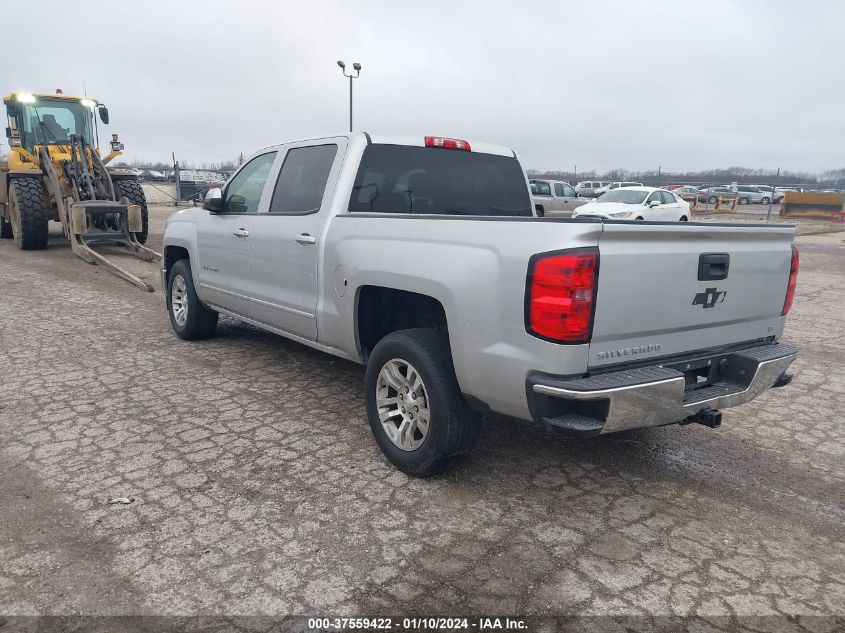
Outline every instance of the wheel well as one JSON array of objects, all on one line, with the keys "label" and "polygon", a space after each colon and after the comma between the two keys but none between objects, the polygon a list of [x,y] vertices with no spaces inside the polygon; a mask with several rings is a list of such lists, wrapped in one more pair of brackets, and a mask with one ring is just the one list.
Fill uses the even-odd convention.
[{"label": "wheel well", "polygon": [[356,313],[356,332],[358,345],[362,359],[366,360],[375,346],[383,337],[392,332],[403,329],[424,327],[439,330],[448,334],[447,321],[444,308],[438,300],[423,294],[389,288],[373,286],[363,286],[359,292]]},{"label": "wheel well", "polygon": [[177,261],[184,259],[189,259],[189,252],[185,248],[177,246],[168,246],[164,252],[164,258],[165,280],[169,275],[170,271]]}]

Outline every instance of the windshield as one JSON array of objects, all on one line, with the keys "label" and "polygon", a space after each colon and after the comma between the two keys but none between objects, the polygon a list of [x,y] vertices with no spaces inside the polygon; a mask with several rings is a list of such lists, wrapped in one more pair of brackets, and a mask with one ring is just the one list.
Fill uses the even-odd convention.
[{"label": "windshield", "polygon": [[644,200],[648,193],[649,192],[637,191],[622,188],[624,189],[616,189],[608,192],[599,197],[597,201],[602,203],[606,202],[630,204],[641,204]]},{"label": "windshield", "polygon": [[30,152],[34,151],[35,145],[69,144],[71,134],[82,134],[89,145],[94,145],[91,109],[77,102],[54,99],[38,99],[34,103],[26,104],[20,103],[17,122],[21,135],[22,146]]},{"label": "windshield", "polygon": [[493,216],[533,216],[532,202],[521,167],[515,158],[468,151],[384,144],[370,144],[364,151],[349,202],[349,212],[403,213]]}]

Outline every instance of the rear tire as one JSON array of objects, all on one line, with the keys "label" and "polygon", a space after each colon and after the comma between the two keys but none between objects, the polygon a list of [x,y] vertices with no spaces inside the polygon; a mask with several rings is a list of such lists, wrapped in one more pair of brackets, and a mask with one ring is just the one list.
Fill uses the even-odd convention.
[{"label": "rear tire", "polygon": [[750,201],[749,198],[745,197],[739,199],[739,204],[742,205],[748,205]]},{"label": "rear tire", "polygon": [[708,199],[708,203],[711,204],[715,204],[717,201],[717,197],[715,196],[710,196]]},{"label": "rear tire", "polygon": [[681,216],[680,220],[678,221],[684,222],[688,221],[688,218],[685,216]]},{"label": "rear tire", "polygon": [[189,260],[183,259],[176,262],[169,273],[166,296],[166,303],[172,327],[179,338],[186,340],[194,340],[208,338],[214,335],[216,328],[219,314],[215,311],[205,307],[200,300],[195,290]]},{"label": "rear tire", "polygon": [[[477,442],[480,432],[480,416],[469,408],[460,390],[455,374],[447,336],[432,329],[420,328],[397,331],[386,336],[376,345],[368,360],[365,378],[365,397],[368,417],[375,440],[388,460],[401,471],[413,476],[428,477],[442,470],[453,456],[470,451]],[[425,427],[420,425],[420,411],[426,411],[422,419],[428,418]],[[417,418],[415,423],[412,408],[418,405]],[[402,433],[403,425],[407,425],[407,431]]]},{"label": "rear tire", "polygon": [[130,204],[135,204],[141,206],[142,226],[142,231],[133,234],[137,241],[144,245],[148,237],[149,222],[147,202],[141,184],[138,180],[128,179],[115,179],[113,182],[116,198],[120,201],[123,197],[127,198]]},{"label": "rear tire", "polygon": [[642,217],[638,217],[634,220],[639,221],[644,221],[644,218]]},{"label": "rear tire", "polygon": [[12,233],[18,248],[22,250],[39,250],[47,248],[48,238],[48,210],[44,206],[44,190],[40,178],[26,177],[16,177],[9,183],[9,194],[8,198]]}]

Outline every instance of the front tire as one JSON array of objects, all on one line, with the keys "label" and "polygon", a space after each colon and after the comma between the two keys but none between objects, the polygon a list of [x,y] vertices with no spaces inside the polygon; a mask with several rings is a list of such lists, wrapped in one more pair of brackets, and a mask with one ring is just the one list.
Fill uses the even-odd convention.
[{"label": "front tire", "polygon": [[681,216],[679,221],[683,222],[687,222],[688,221],[688,217],[686,216]]},{"label": "front tire", "polygon": [[715,196],[710,196],[708,199],[708,203],[711,204],[715,204],[717,201],[717,197]]},{"label": "front tire", "polygon": [[770,198],[768,197],[763,197],[760,204],[767,205],[770,203]]},{"label": "front tire", "polygon": [[44,190],[40,178],[26,177],[18,177],[11,180],[9,187],[9,204],[11,231],[19,250],[41,250],[47,248],[48,238],[48,211],[44,205]]},{"label": "front tire", "polygon": [[113,183],[117,200],[120,201],[124,196],[132,204],[140,206],[142,219],[142,232],[132,233],[139,243],[144,244],[148,238],[149,222],[149,217],[147,203],[141,184],[138,180],[128,179],[114,179]]},{"label": "front tire", "polygon": [[750,201],[749,198],[745,197],[739,199],[739,204],[742,205],[748,205]]},{"label": "front tire", "polygon": [[169,273],[166,297],[167,307],[174,332],[183,340],[194,340],[212,337],[216,329],[218,318],[218,313],[205,307],[200,300],[195,290],[189,260],[183,259],[176,262]]},{"label": "front tire", "polygon": [[471,410],[462,395],[455,375],[447,336],[435,330],[421,328],[397,331],[386,336],[376,345],[368,360],[365,378],[366,406],[371,429],[378,445],[389,461],[400,470],[412,476],[428,477],[442,470],[453,456],[470,451],[477,441],[480,431],[480,416]]}]

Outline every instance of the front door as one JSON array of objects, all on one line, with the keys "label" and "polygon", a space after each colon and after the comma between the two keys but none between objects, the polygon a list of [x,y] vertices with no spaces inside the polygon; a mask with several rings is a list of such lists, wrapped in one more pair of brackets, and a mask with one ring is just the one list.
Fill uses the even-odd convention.
[{"label": "front door", "polygon": [[242,314],[246,312],[250,269],[250,241],[264,187],[277,154],[274,150],[257,156],[244,165],[235,175],[225,189],[223,208],[220,213],[210,213],[197,225],[198,269],[195,273],[199,280],[201,298],[209,303]]},{"label": "front door", "polygon": [[292,145],[288,147],[273,191],[269,209],[258,214],[251,236],[251,275],[249,316],[261,322],[311,340],[317,339],[316,311],[318,292],[318,265],[322,241],[338,171],[346,148],[346,138],[335,138],[309,144]]}]

